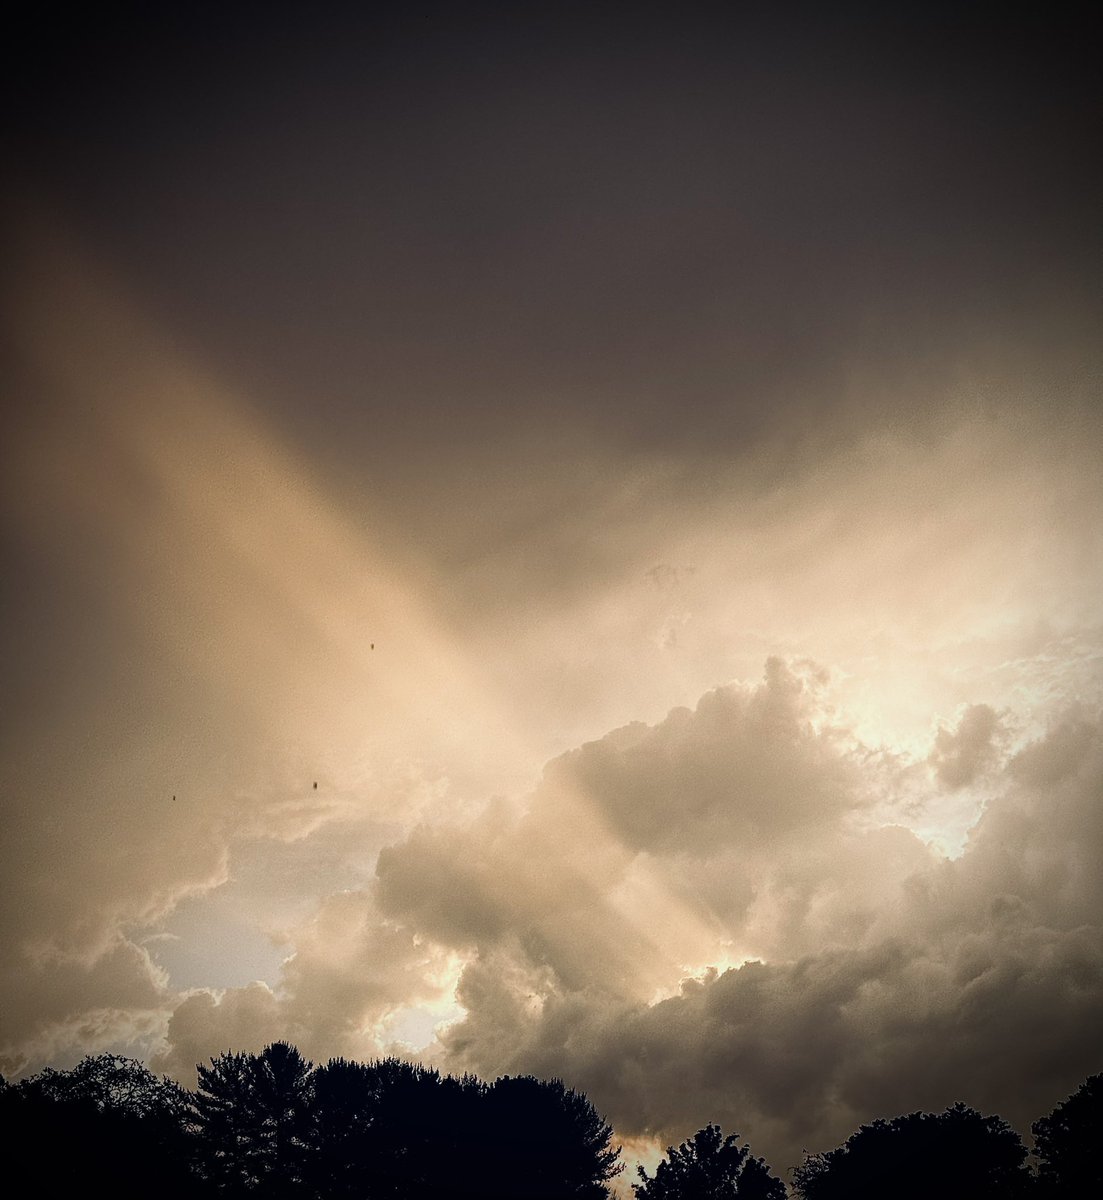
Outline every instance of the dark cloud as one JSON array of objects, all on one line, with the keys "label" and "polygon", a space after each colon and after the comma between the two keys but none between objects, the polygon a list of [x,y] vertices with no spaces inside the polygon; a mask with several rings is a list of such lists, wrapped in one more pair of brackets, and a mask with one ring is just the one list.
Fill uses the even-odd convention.
[{"label": "dark cloud", "polygon": [[950,8],[896,15],[809,10],[794,18],[716,8],[635,13],[628,24],[583,7],[534,15],[495,5],[459,20],[447,7],[430,17],[333,11],[305,21],[267,11],[260,20],[220,17],[215,38],[203,18],[110,20],[65,31],[27,17],[12,97],[14,153],[134,278],[155,309],[225,375],[246,385],[304,442],[402,487],[390,447],[431,464],[509,432],[583,427],[613,445],[732,456],[765,442],[829,444],[876,424],[938,432],[945,395],[967,375],[1004,406],[1003,388],[1028,374],[1044,386],[1072,388],[1096,359],[1091,332],[1099,315],[1087,247],[1098,244],[1097,78],[1073,13],[1029,14],[982,26]]},{"label": "dark cloud", "polygon": [[963,714],[956,730],[939,729],[930,760],[940,782],[947,787],[953,789],[970,784],[995,756],[994,740],[998,727],[997,714],[988,705],[973,705]]}]

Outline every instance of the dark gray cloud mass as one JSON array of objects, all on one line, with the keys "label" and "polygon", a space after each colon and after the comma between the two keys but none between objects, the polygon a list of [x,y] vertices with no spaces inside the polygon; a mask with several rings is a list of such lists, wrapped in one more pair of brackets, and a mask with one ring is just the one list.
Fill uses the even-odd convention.
[{"label": "dark gray cloud mass", "polygon": [[956,730],[941,729],[936,737],[931,761],[940,782],[951,789],[970,784],[994,757],[994,741],[998,728],[998,717],[988,705],[974,705],[965,712]]},{"label": "dark gray cloud mass", "polygon": [[797,6],[780,15],[755,6],[639,6],[629,15],[596,6],[447,5],[371,16],[333,5],[315,18],[268,9],[258,18],[182,14],[80,21],[63,28],[28,13],[11,78],[14,152],[132,274],[175,329],[273,407],[303,441],[336,455],[343,446],[395,487],[394,439],[420,458],[447,459],[449,447],[520,429],[582,425],[615,444],[734,452],[782,430],[789,438],[885,421],[931,430],[931,396],[965,374],[1037,375],[1041,354],[1050,383],[1075,388],[1090,350],[1099,299],[1090,262],[1098,247],[1097,97],[1092,57],[1074,8],[987,19],[938,4],[873,13],[865,6]]}]

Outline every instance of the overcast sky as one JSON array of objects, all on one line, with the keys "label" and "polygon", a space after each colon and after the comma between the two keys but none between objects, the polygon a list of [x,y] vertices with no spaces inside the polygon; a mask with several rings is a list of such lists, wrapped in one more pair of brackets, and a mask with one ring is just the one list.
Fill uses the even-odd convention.
[{"label": "overcast sky", "polygon": [[869,15],[831,5],[448,5],[370,9],[238,5],[183,15],[24,11],[4,53],[3,519],[3,819],[0,1068],[9,1077],[112,1049],[192,1083],[197,1060],[286,1037],[312,1057],[420,1054],[443,1069],[556,1075],[585,1090],[632,1148],[680,1140],[714,1119],[782,1171],[871,1118],[964,1101],[1027,1126],[1103,1066],[1103,533],[1098,46],[1071,5],[972,16],[957,4]]}]

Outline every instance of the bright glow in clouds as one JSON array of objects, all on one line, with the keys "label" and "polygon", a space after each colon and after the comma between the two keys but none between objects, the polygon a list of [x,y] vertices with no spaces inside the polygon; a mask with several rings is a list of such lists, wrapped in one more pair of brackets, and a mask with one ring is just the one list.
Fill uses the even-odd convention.
[{"label": "bright glow in clouds", "polygon": [[[553,1073],[586,1090],[634,1147],[679,1141],[710,1119],[736,1129],[780,1169],[871,1116],[966,1098],[1021,1121],[1041,1113],[1099,1065],[1103,963],[1099,913],[1103,517],[1096,420],[1008,391],[994,407],[948,394],[937,435],[851,429],[830,449],[785,452],[791,429],[705,471],[680,458],[504,430],[500,446],[466,446],[467,469],[426,473],[423,504],[480,532],[452,554],[410,544],[400,508],[366,505],[320,461],[292,449],[260,412],[194,367],[71,250],[38,236],[29,243],[14,321],[30,403],[5,467],[5,532],[24,570],[23,709],[3,735],[9,789],[5,867],[3,1070],[18,1073],[112,1046],[186,1079],[207,1055],[289,1037],[313,1058],[420,1052],[445,1069]],[[506,508],[521,478],[528,533],[519,538]]]}]

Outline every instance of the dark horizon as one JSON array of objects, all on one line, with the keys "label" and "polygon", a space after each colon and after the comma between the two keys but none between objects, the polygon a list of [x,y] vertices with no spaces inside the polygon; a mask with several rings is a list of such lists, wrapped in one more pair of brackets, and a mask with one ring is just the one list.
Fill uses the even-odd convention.
[{"label": "dark horizon", "polygon": [[66,1143],[66,1164],[47,1170],[16,1155],[8,1171],[15,1180],[60,1194],[79,1183],[109,1186],[115,1195],[146,1195],[154,1180],[160,1195],[185,1197],[278,1195],[334,1200],[338,1197],[396,1193],[412,1200],[461,1195],[561,1200],[633,1194],[635,1200],[690,1200],[738,1196],[746,1200],[873,1200],[890,1187],[898,1200],[921,1199],[936,1189],[950,1200],[1005,1200],[1009,1195],[1044,1200],[1083,1194],[1100,1181],[1097,1145],[1103,1095],[1103,1073],[1088,1078],[1051,1113],[1032,1121],[1030,1149],[1006,1121],[957,1102],[941,1113],[910,1113],[865,1124],[832,1150],[803,1151],[802,1161],[779,1174],[744,1141],[711,1122],[645,1166],[637,1163],[630,1186],[613,1129],[585,1095],[557,1079],[503,1075],[490,1082],[468,1073],[458,1077],[394,1057],[361,1063],[338,1057],[315,1066],[287,1042],[275,1042],[256,1054],[224,1051],[199,1066],[193,1092],[129,1059],[111,1054],[87,1057],[71,1071],[46,1070],[13,1086],[0,1079],[0,1117],[18,1145],[33,1145],[47,1134]]}]

